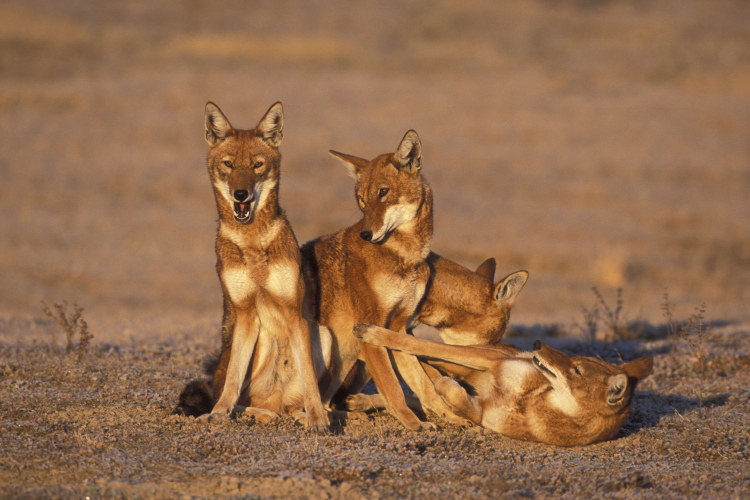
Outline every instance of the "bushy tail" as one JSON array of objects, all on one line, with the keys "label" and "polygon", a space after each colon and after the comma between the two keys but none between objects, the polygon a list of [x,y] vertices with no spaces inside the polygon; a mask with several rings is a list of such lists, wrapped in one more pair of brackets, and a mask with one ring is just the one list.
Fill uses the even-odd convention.
[{"label": "bushy tail", "polygon": [[212,411],[214,404],[214,398],[210,385],[206,379],[197,379],[189,382],[180,394],[179,401],[174,413],[197,417]]},{"label": "bushy tail", "polygon": [[196,379],[189,382],[180,394],[178,404],[173,413],[196,417],[211,412],[215,404],[214,394],[211,385],[211,380],[218,365],[219,355],[212,355],[204,362],[204,369],[206,373],[211,379]]}]

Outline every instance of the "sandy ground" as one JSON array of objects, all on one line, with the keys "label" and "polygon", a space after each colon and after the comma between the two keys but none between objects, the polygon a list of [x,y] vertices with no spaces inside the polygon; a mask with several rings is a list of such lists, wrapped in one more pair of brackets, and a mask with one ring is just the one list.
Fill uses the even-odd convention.
[{"label": "sandy ground", "polygon": [[[78,361],[75,352],[68,355],[48,345],[3,346],[0,350],[0,442],[0,497],[5,498],[578,498],[696,498],[741,499],[750,495],[750,428],[746,410],[750,402],[750,358],[746,349],[750,324],[714,326],[702,339],[708,361],[705,378],[701,376],[694,351],[686,340],[666,338],[597,343],[549,338],[551,343],[570,352],[597,355],[613,363],[651,354],[655,359],[653,374],[639,385],[630,419],[614,440],[586,447],[566,448],[516,441],[472,427],[457,427],[430,416],[440,427],[436,432],[409,433],[388,414],[370,414],[365,419],[336,422],[329,435],[312,435],[289,417],[264,425],[242,417],[209,427],[189,417],[172,414],[177,395],[187,379],[195,376],[208,345],[188,340],[167,340],[147,346],[97,344]],[[39,337],[52,332],[52,325],[41,323],[1,324],[4,332],[25,331]]]},{"label": "sandy ground", "polygon": [[[0,4],[0,374],[0,493],[6,496],[177,496],[181,494],[243,496],[371,495],[556,496],[561,492],[611,496],[667,495],[747,496],[747,338],[750,310],[750,4],[729,0],[436,2],[239,2],[3,0]],[[658,368],[639,396],[633,420],[617,440],[585,449],[561,450],[448,427],[429,435],[404,434],[387,415],[342,424],[332,436],[309,436],[289,422],[265,426],[240,421],[209,429],[169,413],[182,383],[199,373],[200,359],[217,344],[222,299],[214,269],[215,207],[204,164],[203,108],[207,99],[218,103],[236,127],[252,127],[274,101],[283,100],[286,117],[281,201],[301,242],[357,221],[352,180],[327,151],[332,148],[366,158],[394,149],[406,130],[414,127],[423,142],[424,172],[436,194],[435,251],[473,268],[490,255],[498,260],[498,275],[526,268],[532,275],[515,306],[512,323],[519,343],[545,333],[583,337],[585,310],[600,309],[599,338],[606,338],[606,312],[590,289],[595,286],[612,310],[622,288],[621,321],[662,324],[665,289],[677,320],[686,320],[702,303],[714,326],[709,344],[722,367],[709,369],[708,403],[701,418],[695,391],[695,364],[687,341],[632,333],[630,352],[655,352]],[[51,347],[56,326],[43,313],[40,301],[79,303],[94,339],[81,364]],[[606,356],[614,343],[584,347]]]}]

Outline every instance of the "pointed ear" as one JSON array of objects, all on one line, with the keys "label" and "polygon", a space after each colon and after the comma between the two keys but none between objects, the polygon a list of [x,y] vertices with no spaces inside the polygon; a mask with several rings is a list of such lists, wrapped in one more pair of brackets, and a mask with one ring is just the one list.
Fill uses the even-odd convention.
[{"label": "pointed ear", "polygon": [[608,404],[613,405],[620,403],[624,397],[626,393],[628,385],[628,375],[621,373],[608,378],[607,399]]},{"label": "pointed ear", "polygon": [[347,168],[350,174],[353,178],[357,179],[362,170],[369,165],[369,161],[363,159],[355,156],[344,154],[330,149],[329,153],[341,161]]},{"label": "pointed ear", "polygon": [[492,294],[498,303],[503,303],[512,304],[516,296],[521,290],[527,281],[529,274],[525,271],[519,271],[511,274],[496,284]]},{"label": "pointed ear", "polygon": [[653,365],[653,357],[643,357],[623,365],[620,367],[626,372],[628,377],[635,379],[635,383],[647,377],[651,372]]},{"label": "pointed ear", "polygon": [[421,169],[421,151],[422,149],[420,139],[415,131],[409,130],[405,135],[400,143],[394,156],[398,164],[400,169],[403,169],[412,174],[416,174]]},{"label": "pointed ear", "polygon": [[283,138],[283,109],[281,101],[272,105],[261,120],[256,128],[256,134],[259,136],[271,147],[278,148]]},{"label": "pointed ear", "polygon": [[488,258],[477,268],[476,273],[494,283],[494,277],[496,269],[496,260],[493,258]]},{"label": "pointed ear", "polygon": [[207,102],[205,109],[205,138],[209,145],[213,148],[225,139],[233,130],[231,125],[228,120],[219,108],[213,102]]}]

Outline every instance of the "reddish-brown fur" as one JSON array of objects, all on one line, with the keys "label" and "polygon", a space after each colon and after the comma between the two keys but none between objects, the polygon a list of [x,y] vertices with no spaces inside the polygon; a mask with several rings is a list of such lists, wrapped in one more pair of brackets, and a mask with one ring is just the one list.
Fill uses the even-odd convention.
[{"label": "reddish-brown fur", "polygon": [[[395,153],[381,155],[370,161],[332,151],[350,170],[357,180],[355,191],[358,204],[363,213],[363,219],[350,227],[306,244],[303,250],[304,267],[310,301],[315,320],[331,330],[334,340],[332,348],[332,364],[328,376],[323,382],[323,401],[329,403],[346,382],[345,392],[356,392],[372,376],[389,409],[407,428],[418,429],[432,426],[420,421],[407,406],[389,355],[385,349],[361,343],[351,332],[355,324],[366,321],[404,333],[424,292],[430,273],[426,260],[432,235],[432,192],[421,174],[421,146],[415,132],[408,131]],[[404,361],[400,363],[401,374],[412,381],[423,380],[422,385],[432,386],[416,359]]]},{"label": "reddish-brown fur", "polygon": [[528,277],[527,271],[517,271],[494,284],[495,259],[488,259],[474,272],[432,252],[426,259],[431,268],[431,279],[417,313],[416,322],[436,328],[445,343],[459,345],[482,345],[493,344],[501,340],[510,318],[510,312],[516,296],[524,286]]},{"label": "reddish-brown fur", "polygon": [[[618,367],[590,357],[570,356],[537,341],[532,352],[524,352],[507,344],[488,346],[453,346],[401,335],[373,325],[357,325],[354,333],[366,342],[422,357],[447,375],[434,380],[437,391],[460,417],[510,437],[564,446],[585,445],[610,439],[615,436],[629,416],[635,384],[650,373],[653,361],[650,357],[641,358]],[[464,386],[470,387],[471,395]]]},{"label": "reddish-brown fur", "polygon": [[[213,375],[213,390],[216,401],[211,418],[220,418],[232,411],[238,402],[260,418],[266,419],[305,408],[309,425],[320,428],[327,424],[320,397],[316,373],[326,370],[320,355],[313,360],[313,343],[321,343],[320,337],[311,338],[307,321],[301,316],[305,287],[300,270],[301,258],[296,238],[278,202],[278,190],[281,156],[278,150],[282,137],[283,118],[281,102],[272,106],[254,130],[237,130],[232,128],[225,116],[212,102],[206,105],[206,139],[211,147],[207,159],[208,170],[214,189],[219,217],[219,228],[216,241],[217,269],[224,296],[221,355]],[[316,353],[323,352],[317,344]]]}]

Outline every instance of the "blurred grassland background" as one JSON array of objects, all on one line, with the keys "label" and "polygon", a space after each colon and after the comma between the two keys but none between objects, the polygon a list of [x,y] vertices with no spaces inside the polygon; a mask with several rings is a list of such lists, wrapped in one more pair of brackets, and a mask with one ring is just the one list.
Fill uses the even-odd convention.
[{"label": "blurred grassland background", "polygon": [[253,127],[273,101],[282,100],[285,112],[281,198],[300,243],[354,223],[360,216],[353,197],[353,181],[327,150],[334,149],[366,158],[393,151],[409,127],[418,131],[423,144],[423,171],[435,193],[435,251],[472,268],[489,256],[498,260],[498,277],[523,268],[532,275],[514,308],[513,324],[572,324],[594,302],[593,285],[614,302],[615,290],[622,287],[625,319],[659,322],[665,288],[679,318],[704,301],[710,318],[750,319],[750,2],[740,0],[416,1],[182,1],[2,0],[0,10],[0,326],[43,318],[39,301],[67,300],[82,305],[96,340],[116,342],[147,338],[217,338],[222,298],[214,268],[215,206],[204,163],[203,111],[206,100],[216,101],[236,128]]}]

